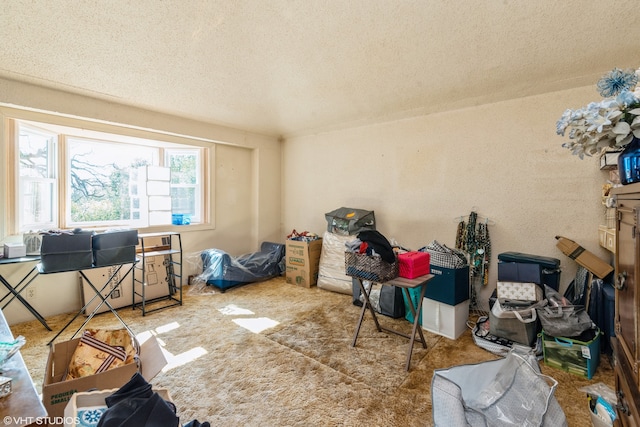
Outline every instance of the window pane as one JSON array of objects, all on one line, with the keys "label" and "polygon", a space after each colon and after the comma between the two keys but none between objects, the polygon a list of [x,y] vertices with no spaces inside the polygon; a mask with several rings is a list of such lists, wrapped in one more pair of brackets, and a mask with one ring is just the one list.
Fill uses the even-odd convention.
[{"label": "window pane", "polygon": [[36,128],[19,124],[17,128],[19,133],[18,146],[19,159],[18,164],[18,231],[24,231],[48,228],[57,225],[57,189],[55,177],[55,160],[56,136]]},{"label": "window pane", "polygon": [[171,209],[173,213],[190,214],[192,218],[196,216],[195,195],[195,188],[191,188],[171,187]]},{"label": "window pane", "polygon": [[24,126],[20,126],[19,135],[19,177],[44,178],[53,178],[53,167],[52,162],[55,136],[42,133],[35,129]]},{"label": "window pane", "polygon": [[200,221],[200,207],[199,203],[200,185],[199,179],[200,173],[200,150],[182,150],[166,149],[166,160],[171,170],[171,207],[173,213],[190,214],[192,223]]},{"label": "window pane", "polygon": [[197,183],[197,163],[198,153],[194,150],[168,150],[169,166],[171,170],[171,184],[188,184],[193,185]]},{"label": "window pane", "polygon": [[132,206],[136,201],[132,200],[130,190],[135,186],[131,178],[131,170],[136,167],[153,164],[158,159],[158,149],[149,147],[100,142],[89,140],[69,138],[68,143],[68,150],[70,195],[70,217],[71,223],[125,223],[133,219]]},{"label": "window pane", "polygon": [[22,198],[20,219],[22,230],[42,228],[43,225],[52,225],[55,221],[54,215],[55,203],[52,196],[55,194],[55,182],[52,180],[32,180],[26,179],[21,182],[21,198]]}]

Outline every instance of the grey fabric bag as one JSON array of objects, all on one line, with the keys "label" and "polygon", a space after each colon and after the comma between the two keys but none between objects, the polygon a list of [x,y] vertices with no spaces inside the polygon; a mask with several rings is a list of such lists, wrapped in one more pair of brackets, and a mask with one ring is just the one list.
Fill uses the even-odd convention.
[{"label": "grey fabric bag", "polygon": [[439,369],[434,372],[431,388],[434,427],[461,426],[459,427],[540,427],[557,427],[568,426],[565,415],[554,395],[558,383],[554,379],[540,373],[537,360],[532,353],[525,354],[512,351],[504,358],[476,364],[461,365],[446,369]]}]

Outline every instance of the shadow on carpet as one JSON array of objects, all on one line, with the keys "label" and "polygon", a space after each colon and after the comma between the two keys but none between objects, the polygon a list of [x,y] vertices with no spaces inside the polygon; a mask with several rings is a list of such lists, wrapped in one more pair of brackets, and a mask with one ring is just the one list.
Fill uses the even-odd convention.
[{"label": "shadow on carpet", "polygon": [[[410,374],[404,369],[409,345],[409,339],[389,333],[377,331],[370,313],[366,313],[355,347],[351,346],[359,313],[360,307],[329,307],[315,308],[293,322],[281,325],[263,334],[268,338],[358,381],[381,391],[390,391],[400,386]],[[413,370],[428,353],[438,339],[425,334],[428,349],[424,349],[420,343],[415,343],[412,355],[411,369]],[[393,319],[377,315],[382,326],[400,331],[408,335],[411,333],[411,324],[403,319]]]}]

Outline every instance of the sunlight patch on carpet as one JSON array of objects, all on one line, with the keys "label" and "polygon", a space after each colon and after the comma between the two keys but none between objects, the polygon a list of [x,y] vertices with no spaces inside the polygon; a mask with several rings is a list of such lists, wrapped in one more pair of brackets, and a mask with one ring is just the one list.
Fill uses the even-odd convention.
[{"label": "sunlight patch on carpet", "polygon": [[172,322],[158,327],[154,330],[159,334],[166,333],[175,329],[179,328],[180,326],[178,322]]},{"label": "sunlight patch on carpet", "polygon": [[270,329],[280,324],[279,322],[265,317],[260,317],[258,318],[252,318],[248,319],[244,318],[240,319],[233,319],[233,322],[242,327],[254,333],[260,333],[268,329]]},{"label": "sunlight patch on carpet", "polygon": [[250,310],[239,307],[233,304],[230,304],[220,309],[219,308],[219,312],[224,315],[251,315],[256,314]]},{"label": "sunlight patch on carpet", "polygon": [[195,347],[185,352],[181,353],[177,355],[173,355],[166,351],[164,352],[167,358],[168,362],[166,366],[162,370],[162,372],[167,372],[177,367],[185,365],[191,362],[208,353],[204,348],[200,347]]}]

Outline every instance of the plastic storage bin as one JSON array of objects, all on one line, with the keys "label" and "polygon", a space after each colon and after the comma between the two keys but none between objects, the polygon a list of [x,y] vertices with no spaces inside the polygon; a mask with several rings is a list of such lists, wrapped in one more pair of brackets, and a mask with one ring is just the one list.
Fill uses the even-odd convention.
[{"label": "plastic storage bin", "polygon": [[470,298],[469,279],[469,266],[454,269],[431,265],[430,272],[435,277],[427,283],[427,288],[424,297],[450,305],[457,305]]},{"label": "plastic storage bin", "polygon": [[542,338],[544,359],[544,363],[548,366],[550,366],[591,380],[596,371],[600,357],[600,339],[601,333],[600,329],[587,331],[577,338],[553,337],[546,334],[542,331]]},{"label": "plastic storage bin", "polygon": [[469,299],[463,302],[454,306],[435,301],[425,297],[423,301],[421,323],[423,329],[450,339],[456,339],[462,335],[468,328],[467,323],[469,316]]},{"label": "plastic storage bin", "polygon": [[42,236],[41,255],[41,261],[43,272],[47,273],[78,270],[91,268],[93,263],[92,244],[92,232],[62,232],[58,234],[45,234]]},{"label": "plastic storage bin", "polygon": [[94,266],[107,266],[117,264],[135,262],[136,256],[136,246],[138,243],[138,230],[121,230],[117,231],[110,231],[93,235],[92,243]]}]

